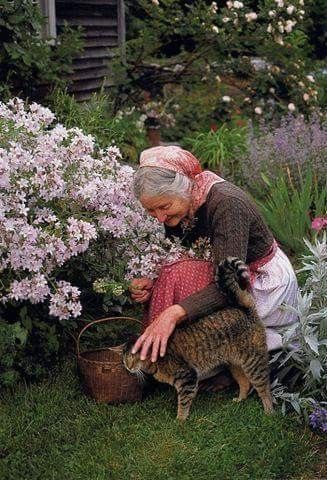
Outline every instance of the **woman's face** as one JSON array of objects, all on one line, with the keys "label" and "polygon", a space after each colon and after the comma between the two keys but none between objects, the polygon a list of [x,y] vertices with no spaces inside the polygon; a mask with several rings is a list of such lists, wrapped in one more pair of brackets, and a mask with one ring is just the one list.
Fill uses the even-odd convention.
[{"label": "woman's face", "polygon": [[189,212],[191,204],[191,200],[172,195],[151,196],[151,197],[143,195],[140,199],[142,205],[148,213],[152,216],[156,218],[161,222],[170,227],[173,227],[179,224],[182,219],[186,217]]}]

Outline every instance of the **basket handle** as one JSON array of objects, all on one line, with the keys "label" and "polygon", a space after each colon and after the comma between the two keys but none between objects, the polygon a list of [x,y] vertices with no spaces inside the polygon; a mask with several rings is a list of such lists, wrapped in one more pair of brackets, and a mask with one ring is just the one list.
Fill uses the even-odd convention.
[{"label": "basket handle", "polygon": [[80,355],[80,340],[83,333],[90,327],[96,324],[102,323],[107,321],[118,320],[131,320],[138,323],[142,326],[142,322],[134,317],[121,316],[119,317],[108,317],[96,320],[93,321],[84,326],[78,335],[76,342],[77,356],[78,358]]}]

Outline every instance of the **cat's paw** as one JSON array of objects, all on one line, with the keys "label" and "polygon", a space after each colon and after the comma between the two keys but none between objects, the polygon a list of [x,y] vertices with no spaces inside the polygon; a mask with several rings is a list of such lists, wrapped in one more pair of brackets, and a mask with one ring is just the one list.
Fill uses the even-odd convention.
[{"label": "cat's paw", "polygon": [[244,400],[244,398],[240,397],[235,397],[231,400],[234,402],[237,402],[238,403]]},{"label": "cat's paw", "polygon": [[182,414],[178,414],[176,418],[179,422],[179,423],[183,423],[187,420],[188,416],[189,415]]}]

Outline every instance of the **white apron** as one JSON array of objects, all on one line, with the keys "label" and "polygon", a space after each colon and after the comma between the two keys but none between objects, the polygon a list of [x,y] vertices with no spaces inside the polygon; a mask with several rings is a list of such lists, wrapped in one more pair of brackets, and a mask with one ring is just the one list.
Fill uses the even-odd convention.
[{"label": "white apron", "polygon": [[293,312],[285,311],[279,307],[283,304],[287,304],[296,307],[298,287],[296,276],[290,261],[281,249],[278,248],[273,258],[263,266],[258,268],[255,280],[252,285],[252,292],[255,299],[257,310],[259,315],[266,327],[266,333],[268,349],[269,351],[282,348],[282,337],[279,331],[284,327],[298,321],[297,316]]}]

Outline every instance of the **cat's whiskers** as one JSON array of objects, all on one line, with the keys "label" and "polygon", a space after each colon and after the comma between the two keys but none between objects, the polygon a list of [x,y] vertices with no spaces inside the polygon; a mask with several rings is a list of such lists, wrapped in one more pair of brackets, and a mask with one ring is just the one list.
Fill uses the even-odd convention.
[{"label": "cat's whiskers", "polygon": [[145,381],[145,376],[144,372],[140,369],[137,370],[133,372],[137,375],[137,376],[139,383],[144,383]]}]

